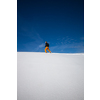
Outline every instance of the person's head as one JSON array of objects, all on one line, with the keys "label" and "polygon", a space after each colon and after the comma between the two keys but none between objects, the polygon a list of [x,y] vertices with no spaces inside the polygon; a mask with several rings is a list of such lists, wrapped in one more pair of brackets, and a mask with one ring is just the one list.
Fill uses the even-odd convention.
[{"label": "person's head", "polygon": [[47,41],[44,42],[47,43]]}]

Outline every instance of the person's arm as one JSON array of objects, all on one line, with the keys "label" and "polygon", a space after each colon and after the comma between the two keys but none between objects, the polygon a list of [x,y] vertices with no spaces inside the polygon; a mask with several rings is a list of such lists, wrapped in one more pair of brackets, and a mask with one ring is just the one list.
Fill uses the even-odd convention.
[{"label": "person's arm", "polygon": [[45,46],[46,48],[46,44],[45,42]]}]

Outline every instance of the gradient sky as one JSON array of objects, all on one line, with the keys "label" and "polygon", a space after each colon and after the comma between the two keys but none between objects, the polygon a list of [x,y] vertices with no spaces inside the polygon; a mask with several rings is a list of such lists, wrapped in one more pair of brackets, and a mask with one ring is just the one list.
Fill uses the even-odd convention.
[{"label": "gradient sky", "polygon": [[58,53],[84,53],[84,0],[17,0],[17,51],[20,52],[44,52],[45,47],[45,41],[46,41],[50,44],[50,48],[51,52]]}]

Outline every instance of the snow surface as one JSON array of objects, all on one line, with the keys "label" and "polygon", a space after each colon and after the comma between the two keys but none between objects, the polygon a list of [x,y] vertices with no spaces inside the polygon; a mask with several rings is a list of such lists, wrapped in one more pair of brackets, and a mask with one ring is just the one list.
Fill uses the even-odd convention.
[{"label": "snow surface", "polygon": [[84,54],[72,54],[50,53],[52,54],[48,53],[24,52],[17,52],[17,100],[84,100]]}]

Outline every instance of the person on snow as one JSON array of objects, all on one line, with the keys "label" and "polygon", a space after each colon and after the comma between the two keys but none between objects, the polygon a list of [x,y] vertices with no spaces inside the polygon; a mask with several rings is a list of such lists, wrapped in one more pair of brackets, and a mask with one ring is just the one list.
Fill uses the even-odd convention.
[{"label": "person on snow", "polygon": [[47,49],[51,54],[51,51],[49,49],[49,42],[48,44],[46,40],[45,45],[45,53],[47,53]]}]

